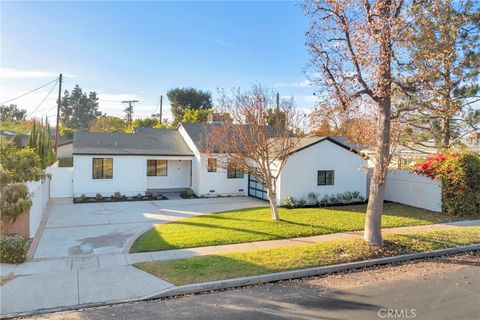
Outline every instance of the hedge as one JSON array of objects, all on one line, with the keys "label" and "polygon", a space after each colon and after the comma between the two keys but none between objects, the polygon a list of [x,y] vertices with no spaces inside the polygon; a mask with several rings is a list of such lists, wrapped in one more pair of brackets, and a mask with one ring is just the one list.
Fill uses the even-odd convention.
[{"label": "hedge", "polygon": [[442,183],[442,210],[447,213],[457,216],[468,217],[473,217],[480,216],[480,154],[466,150],[462,150],[457,152],[447,151],[431,156],[424,160],[416,163],[413,169],[413,172],[427,176],[433,179],[441,179]]}]

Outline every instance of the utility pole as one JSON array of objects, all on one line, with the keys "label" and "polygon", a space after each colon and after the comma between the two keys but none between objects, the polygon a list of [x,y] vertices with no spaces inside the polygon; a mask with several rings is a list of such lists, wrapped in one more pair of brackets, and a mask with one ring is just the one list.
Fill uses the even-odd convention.
[{"label": "utility pole", "polygon": [[159,116],[160,124],[162,124],[162,115],[163,99],[163,95],[161,95],[160,98],[160,103]]},{"label": "utility pole", "polygon": [[58,93],[57,110],[56,124],[55,143],[55,153],[57,153],[58,145],[59,126],[60,114],[61,99],[62,83],[62,74],[60,74],[59,77],[59,89]]},{"label": "utility pole", "polygon": [[276,96],[276,105],[278,111],[280,107],[279,103],[280,101],[279,93],[277,93]]},{"label": "utility pole", "polygon": [[128,103],[129,106],[123,111],[129,112],[128,113],[128,119],[129,127],[133,126],[132,125],[132,119],[133,107],[133,103],[135,103],[139,101],[137,100],[125,100],[127,101],[122,101],[122,103]]}]

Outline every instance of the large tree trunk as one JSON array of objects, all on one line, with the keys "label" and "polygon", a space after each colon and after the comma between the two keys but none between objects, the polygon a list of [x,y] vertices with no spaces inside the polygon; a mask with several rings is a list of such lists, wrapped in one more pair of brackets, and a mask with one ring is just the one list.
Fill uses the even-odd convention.
[{"label": "large tree trunk", "polygon": [[386,0],[379,3],[379,10],[382,21],[380,40],[379,69],[381,78],[379,82],[377,90],[379,97],[377,98],[378,110],[375,165],[370,187],[370,192],[366,216],[364,234],[364,240],[373,245],[383,246],[383,240],[381,230],[381,219],[383,211],[383,205],[385,190],[385,184],[388,167],[390,160],[391,109],[391,66],[392,54],[390,20],[391,0]]},{"label": "large tree trunk", "polygon": [[364,240],[372,244],[382,246],[383,244],[383,240],[381,232],[381,218],[383,210],[383,205],[385,190],[386,175],[388,168],[390,152],[390,108],[391,102],[389,97],[382,104],[378,119],[377,141],[375,165],[370,186],[370,192],[367,209],[364,233]]}]

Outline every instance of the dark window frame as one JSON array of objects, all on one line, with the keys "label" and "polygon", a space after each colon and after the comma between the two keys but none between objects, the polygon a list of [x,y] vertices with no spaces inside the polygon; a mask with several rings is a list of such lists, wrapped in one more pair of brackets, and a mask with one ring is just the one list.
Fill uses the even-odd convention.
[{"label": "dark window frame", "polygon": [[[208,158],[207,161],[207,171],[210,172],[217,172],[217,159],[215,158]],[[215,164],[211,164],[211,162],[213,163]]]},{"label": "dark window frame", "polygon": [[[168,176],[168,160],[160,159],[147,159],[147,176],[149,177],[162,176]],[[165,164],[165,174],[158,174],[159,166],[159,162],[164,162]],[[149,170],[149,162],[153,162],[152,161],[156,164],[154,166],[155,170],[153,171],[156,173],[152,174]]]},{"label": "dark window frame", "polygon": [[[113,179],[113,158],[92,158],[92,179],[96,180],[109,179]],[[108,172],[109,173],[106,167],[106,166],[105,160],[109,160],[111,163],[111,171],[109,176]],[[97,161],[101,161],[101,164],[98,169],[102,171],[98,173],[100,174],[96,174],[96,169],[95,162]]]},{"label": "dark window frame", "polygon": [[[335,170],[318,170],[317,173],[317,186],[331,186],[335,184]],[[321,178],[321,174],[322,172],[322,176]]]}]

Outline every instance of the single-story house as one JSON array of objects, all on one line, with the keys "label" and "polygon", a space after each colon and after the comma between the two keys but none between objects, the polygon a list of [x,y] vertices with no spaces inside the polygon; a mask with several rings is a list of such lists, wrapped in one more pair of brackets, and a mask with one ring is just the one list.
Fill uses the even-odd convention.
[{"label": "single-story house", "polygon": [[[217,165],[217,161],[224,155],[205,153],[206,136],[212,124],[182,123],[175,129],[163,129],[137,128],[133,134],[119,133],[107,133],[75,132],[73,143],[74,168],[73,173],[73,196],[102,194],[110,195],[117,191],[127,195],[156,191],[161,192],[177,192],[190,188],[198,196],[208,197],[223,196],[251,196],[267,200],[266,189],[251,176],[235,169],[224,169]],[[357,191],[366,198],[367,184],[366,161],[354,146],[341,137],[308,136],[303,138],[300,143],[290,156],[280,175],[277,187],[277,201],[280,205],[286,197],[305,198],[309,192],[332,195],[348,191]]]}]

